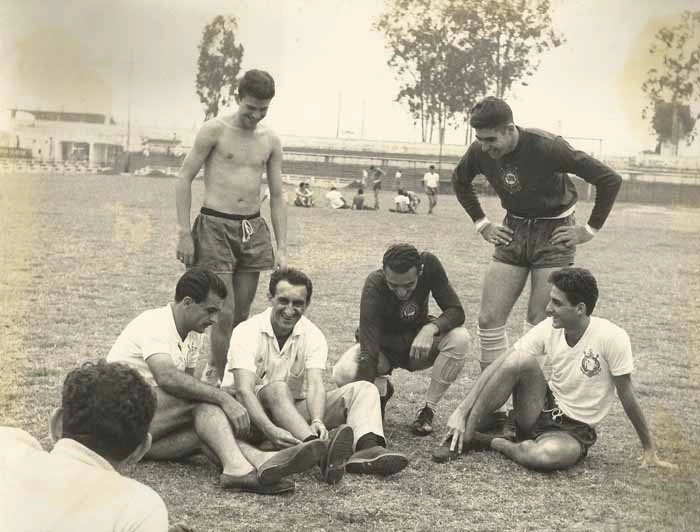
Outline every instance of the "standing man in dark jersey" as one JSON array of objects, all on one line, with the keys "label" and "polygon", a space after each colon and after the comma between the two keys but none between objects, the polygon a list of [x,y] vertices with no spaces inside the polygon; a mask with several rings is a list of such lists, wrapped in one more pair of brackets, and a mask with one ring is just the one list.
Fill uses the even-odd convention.
[{"label": "standing man in dark jersey", "polygon": [[[358,343],[343,354],[333,369],[333,377],[337,386],[360,380],[374,382],[379,390],[383,414],[387,402],[394,393],[387,376],[397,367],[412,371],[422,370],[432,367],[431,378],[424,402],[412,424],[413,433],[424,436],[433,432],[433,417],[438,403],[446,391],[459,375],[465,363],[468,333],[463,326],[465,315],[460,300],[451,285],[439,258],[428,252],[419,253],[411,244],[396,244],[389,247],[383,257],[382,268],[370,273],[365,282],[361,297]],[[428,315],[430,294],[443,312],[437,318]]]},{"label": "standing man in dark jersey", "polygon": [[[531,291],[523,334],[546,317],[546,309],[551,288],[549,277],[552,271],[574,264],[576,246],[590,241],[602,227],[610,212],[621,184],[621,177],[605,164],[581,151],[575,150],[561,137],[536,129],[526,129],[514,125],[512,112],[506,101],[488,96],[472,109],[470,122],[477,139],[469,148],[455,169],[452,178],[455,194],[484,240],[495,245],[495,251],[484,281],[478,327],[482,371],[507,350],[506,321],[527,280],[531,277]],[[482,209],[472,183],[477,174],[484,175],[499,197],[507,213],[502,224],[489,221]],[[568,173],[575,174],[597,188],[593,210],[585,225],[577,224],[574,215],[577,199],[576,188]]]}]

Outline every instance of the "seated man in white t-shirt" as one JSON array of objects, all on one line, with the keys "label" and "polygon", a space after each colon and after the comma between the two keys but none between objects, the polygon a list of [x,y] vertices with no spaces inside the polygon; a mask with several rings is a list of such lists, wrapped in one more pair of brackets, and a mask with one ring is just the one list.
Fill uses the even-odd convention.
[{"label": "seated man in white t-shirt", "polygon": [[263,494],[277,494],[294,490],[294,483],[281,478],[287,475],[312,468],[325,452],[326,447],[318,442],[306,445],[295,439],[288,440],[289,448],[277,453],[263,452],[239,440],[249,432],[250,422],[246,409],[228,392],[200,381],[193,376],[201,345],[201,335],[217,318],[227,294],[226,287],[218,276],[206,269],[193,268],[184,273],[176,285],[174,302],[160,308],[146,311],[131,321],[117,339],[106,359],[111,362],[122,362],[136,369],[155,390],[158,405],[150,429],[154,443],[145,458],[157,460],[174,460],[202,452],[221,468],[220,486],[225,489]]},{"label": "seated man in white t-shirt", "polygon": [[329,201],[330,205],[333,209],[349,209],[350,207],[345,199],[335,186],[332,186],[330,190],[325,197]]},{"label": "seated man in white t-shirt", "polygon": [[406,213],[410,212],[409,210],[410,202],[410,198],[405,193],[402,189],[399,189],[394,199],[395,208],[390,210],[391,212]]},{"label": "seated man in white t-shirt", "polygon": [[[549,317],[534,327],[514,345],[512,349],[500,357],[484,371],[467,396],[448,420],[448,433],[442,445],[433,452],[434,460],[440,462],[452,460],[469,449],[488,448],[498,451],[527,468],[545,470],[565,469],[583,459],[597,438],[595,428],[608,413],[617,394],[626,413],[637,433],[643,448],[642,466],[676,467],[657,458],[655,443],[635,394],[631,379],[634,367],[630,339],[625,331],[607,320],[590,316],[598,299],[597,281],[587,269],[570,267],[552,272],[549,281],[553,284],[547,309]],[[504,404],[513,392],[516,439],[478,433],[476,429],[480,419]],[[545,361],[551,368],[551,377],[547,382],[541,368]]]},{"label": "seated man in white t-shirt", "polygon": [[[95,532],[165,532],[168,528],[167,510],[160,496],[149,487],[120,474],[118,470],[138,461],[149,448],[151,441],[148,429],[156,407],[155,395],[137,372],[122,364],[86,363],[70,372],[63,383],[61,406],[52,413],[49,429],[55,444],[51,453],[45,452],[38,441],[26,432],[17,428],[0,427],[0,530],[18,532],[42,531],[65,532],[88,530]],[[186,527],[178,525],[170,529],[184,531]]]},{"label": "seated man in white t-shirt", "polygon": [[[252,423],[276,448],[286,447],[289,441],[327,441],[328,453],[320,462],[322,477],[329,483],[336,484],[345,472],[390,475],[401,471],[409,462],[403,454],[388,451],[385,447],[379,394],[374,384],[365,381],[353,382],[327,392],[323,383],[329,348],[323,333],[303,315],[310,302],[313,287],[310,279],[301,271],[290,268],[272,272],[269,285],[270,308],[238,325],[232,333],[223,386],[235,386],[236,395],[247,409]],[[340,427],[329,435],[328,428]]]}]

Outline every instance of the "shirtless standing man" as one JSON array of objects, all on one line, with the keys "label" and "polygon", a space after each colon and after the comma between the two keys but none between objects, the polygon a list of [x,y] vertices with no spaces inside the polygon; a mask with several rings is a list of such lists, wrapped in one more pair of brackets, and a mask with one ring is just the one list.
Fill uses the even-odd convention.
[{"label": "shirtless standing man", "polygon": [[[210,355],[202,379],[214,385],[220,383],[226,363],[231,333],[235,325],[247,319],[257,288],[260,271],[286,266],[286,235],[287,213],[282,187],[281,172],[283,153],[280,139],[274,132],[259,124],[266,114],[275,90],[274,80],[268,73],[260,70],[249,70],[242,78],[235,98],[239,108],[233,115],[214,118],[205,122],[197,134],[193,147],[183,163],[176,185],[176,203],[179,233],[176,257],[188,267],[195,265],[209,269],[219,275],[225,283],[228,294],[217,323],[212,326]],[[270,195],[271,218],[277,245],[277,255],[273,251],[269,228],[260,214],[260,196],[261,176],[266,171]],[[204,193],[203,206],[192,227],[190,227],[191,185],[203,165],[204,169]]]}]

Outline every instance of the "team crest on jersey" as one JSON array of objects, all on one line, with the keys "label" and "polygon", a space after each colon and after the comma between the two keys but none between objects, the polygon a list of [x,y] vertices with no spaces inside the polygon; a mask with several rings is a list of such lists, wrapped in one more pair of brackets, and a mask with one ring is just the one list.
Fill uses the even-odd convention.
[{"label": "team crest on jersey", "polygon": [[519,191],[523,188],[517,173],[517,169],[513,167],[506,166],[504,167],[503,182],[504,186],[510,193],[514,193]]},{"label": "team crest on jersey", "polygon": [[589,377],[593,377],[599,374],[601,370],[601,365],[599,359],[599,355],[595,353],[590,349],[584,350],[584,355],[581,362],[581,369],[582,373]]},{"label": "team crest on jersey", "polygon": [[407,301],[409,302],[402,303],[399,310],[400,314],[401,321],[414,321],[418,313],[418,306],[412,301]]}]

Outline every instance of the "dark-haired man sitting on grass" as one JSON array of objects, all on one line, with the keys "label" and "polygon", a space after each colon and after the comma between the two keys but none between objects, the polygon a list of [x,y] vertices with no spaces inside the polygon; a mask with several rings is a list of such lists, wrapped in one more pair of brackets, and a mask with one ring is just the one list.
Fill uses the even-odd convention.
[{"label": "dark-haired man sitting on grass", "polygon": [[216,321],[227,294],[225,283],[209,270],[193,268],[183,274],[176,286],[174,302],[160,308],[146,311],[133,320],[118,337],[108,356],[108,360],[126,363],[138,370],[155,391],[159,403],[150,430],[154,443],[146,458],[151,459],[173,460],[203,453],[221,467],[220,486],[225,489],[263,494],[277,494],[294,490],[294,483],[281,478],[314,467],[326,449],[322,442],[309,442],[275,453],[263,452],[241,441],[250,428],[250,420],[244,407],[229,392],[197,380],[193,374],[199,354],[201,334]]},{"label": "dark-haired man sitting on grass", "polygon": [[[531,469],[556,470],[568,468],[584,458],[597,437],[595,428],[607,415],[617,394],[626,413],[637,433],[643,448],[642,466],[676,467],[657,458],[655,443],[635,394],[631,378],[634,367],[630,339],[624,330],[607,320],[591,316],[598,298],[597,282],[588,270],[571,267],[552,272],[548,280],[553,284],[547,309],[548,318],[538,324],[484,371],[467,396],[448,420],[448,433],[442,445],[433,452],[433,459],[438,462],[446,462],[471,449],[492,449],[500,452],[517,463]],[[503,404],[512,392],[516,433],[515,439],[479,433],[477,429],[482,418]],[[551,378],[546,382],[538,358],[547,357],[551,367]]]}]

